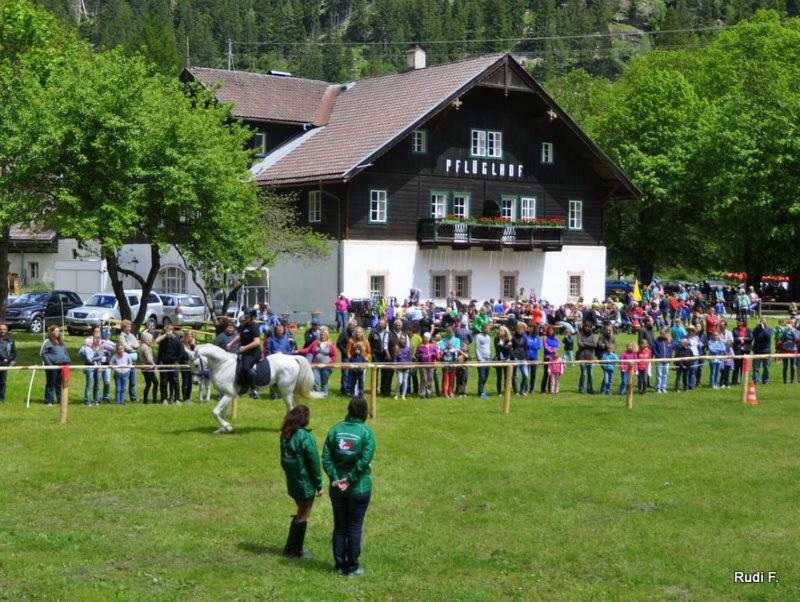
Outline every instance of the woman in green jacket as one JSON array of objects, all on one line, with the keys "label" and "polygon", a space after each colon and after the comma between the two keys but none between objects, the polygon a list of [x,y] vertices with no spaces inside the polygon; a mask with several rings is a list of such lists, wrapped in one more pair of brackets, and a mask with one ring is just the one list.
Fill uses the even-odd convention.
[{"label": "woman in green jacket", "polygon": [[358,397],[351,400],[348,406],[348,416],[344,421],[332,427],[327,436],[323,450],[323,466],[331,481],[330,494],[334,520],[332,543],[336,569],[340,575],[360,576],[365,573],[359,565],[363,521],[370,501],[372,485],[370,464],[375,452],[375,437],[371,428],[365,425],[367,414],[367,404],[363,398]]},{"label": "woman in green jacket", "polygon": [[286,476],[288,493],[297,504],[297,514],[293,516],[283,554],[289,557],[310,557],[309,553],[303,551],[303,547],[307,525],[312,509],[315,496],[320,497],[323,484],[318,451],[315,439],[308,428],[310,414],[309,407],[299,404],[287,414],[283,423],[280,436],[281,464]]}]

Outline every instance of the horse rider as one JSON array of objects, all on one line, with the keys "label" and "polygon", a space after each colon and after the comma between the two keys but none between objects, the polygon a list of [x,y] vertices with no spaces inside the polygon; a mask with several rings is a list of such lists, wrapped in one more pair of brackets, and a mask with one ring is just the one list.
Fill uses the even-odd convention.
[{"label": "horse rider", "polygon": [[[258,390],[253,386],[249,371],[261,358],[260,339],[259,328],[255,321],[257,314],[256,309],[249,309],[243,314],[237,338],[227,344],[228,351],[238,343],[239,360],[237,373],[238,381],[243,389],[250,388],[250,396],[257,400],[259,396]],[[240,393],[245,392],[240,389]]]}]

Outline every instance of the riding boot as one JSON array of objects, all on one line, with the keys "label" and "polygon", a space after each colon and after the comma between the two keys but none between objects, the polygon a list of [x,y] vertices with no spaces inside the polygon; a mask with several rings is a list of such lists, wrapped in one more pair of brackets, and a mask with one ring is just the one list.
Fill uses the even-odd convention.
[{"label": "riding boot", "polygon": [[308,522],[304,522],[296,523],[297,529],[296,533],[297,533],[295,545],[295,556],[308,559],[313,558],[313,555],[309,552],[303,550]]},{"label": "riding boot", "polygon": [[292,557],[297,555],[297,536],[299,523],[296,522],[296,516],[293,516],[290,525],[289,531],[283,553],[284,556]]}]

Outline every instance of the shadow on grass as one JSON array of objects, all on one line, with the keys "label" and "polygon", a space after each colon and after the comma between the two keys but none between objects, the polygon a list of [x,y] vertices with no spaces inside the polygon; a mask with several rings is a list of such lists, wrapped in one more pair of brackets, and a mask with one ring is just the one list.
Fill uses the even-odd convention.
[{"label": "shadow on grass", "polygon": [[257,556],[272,556],[277,558],[286,563],[296,564],[299,567],[309,568],[324,572],[333,572],[333,563],[315,557],[306,559],[284,557],[282,548],[270,545],[266,545],[250,542],[239,542],[236,547],[242,551],[250,553]]},{"label": "shadow on grass", "polygon": [[[250,427],[235,427],[235,431],[225,436],[246,435],[252,433],[266,432],[271,433],[276,433],[280,432],[280,428],[274,427],[248,426]],[[213,424],[207,426],[195,427],[170,431],[166,431],[165,434],[178,435],[185,435],[199,433],[213,435],[216,428]],[[218,437],[222,437],[222,435],[214,435]]]}]

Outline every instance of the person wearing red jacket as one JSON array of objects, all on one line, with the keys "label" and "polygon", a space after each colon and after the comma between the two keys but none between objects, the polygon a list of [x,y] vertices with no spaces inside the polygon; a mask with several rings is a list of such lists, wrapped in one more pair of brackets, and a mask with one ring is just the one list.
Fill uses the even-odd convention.
[{"label": "person wearing red jacket", "polygon": [[639,394],[642,394],[646,393],[649,383],[649,364],[648,360],[652,357],[652,352],[648,343],[647,340],[642,340],[638,351],[636,354],[637,359],[642,360],[637,363],[637,381]]},{"label": "person wearing red jacket", "polygon": [[[331,364],[337,362],[337,346],[330,341],[330,335],[328,327],[322,326],[319,330],[319,337],[311,342],[306,348],[295,351],[294,354],[299,355],[311,355],[313,364]],[[315,367],[313,370],[315,385],[315,389],[327,396],[328,392],[328,382],[333,369],[324,367]]]}]

